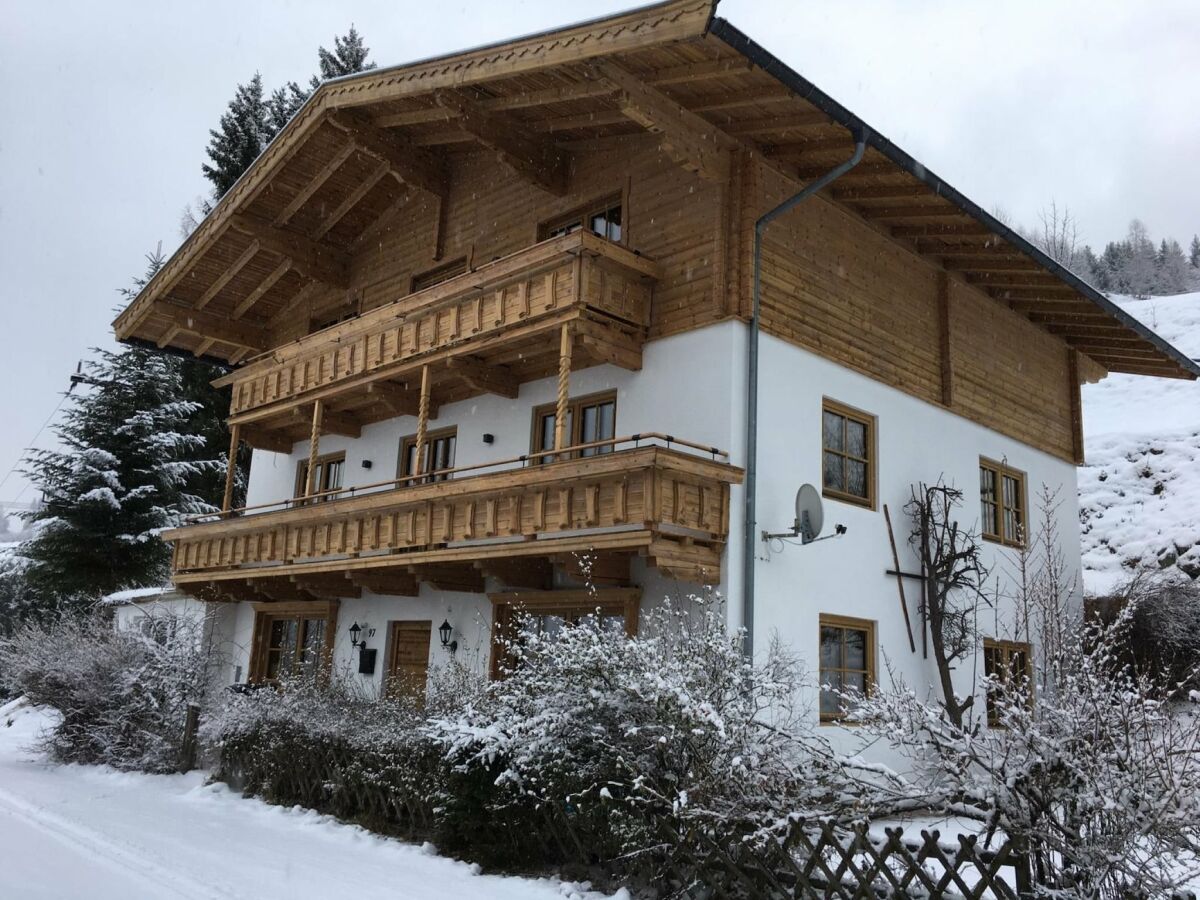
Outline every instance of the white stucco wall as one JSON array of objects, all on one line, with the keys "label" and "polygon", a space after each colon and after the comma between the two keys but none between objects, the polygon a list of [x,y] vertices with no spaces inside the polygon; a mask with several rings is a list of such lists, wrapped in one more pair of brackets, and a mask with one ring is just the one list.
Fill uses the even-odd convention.
[{"label": "white stucco wall", "polygon": [[[819,615],[824,612],[874,621],[877,629],[876,671],[884,678],[888,662],[910,685],[932,685],[935,665],[921,656],[917,583],[905,583],[918,651],[908,649],[895,579],[884,572],[894,566],[881,505],[889,505],[904,570],[918,565],[907,544],[908,523],[903,512],[912,484],[943,479],[963,489],[962,522],[978,524],[978,464],[981,456],[1004,461],[1027,474],[1031,521],[1036,515],[1036,499],[1042,484],[1059,491],[1058,524],[1060,547],[1071,567],[1078,570],[1079,543],[1074,466],[768,335],[761,336],[757,530],[784,531],[792,525],[794,492],[804,482],[821,485],[821,400],[826,397],[876,416],[878,506],[870,509],[826,499],[826,533],[839,523],[849,528],[845,536],[804,547],[757,542],[755,647],[762,651],[775,633],[804,658],[816,684]],[[641,373],[605,365],[572,373],[571,396],[617,390],[617,435],[656,430],[730,450],[732,463],[744,467],[746,325],[728,322],[647,344]],[[377,628],[368,644],[380,650],[375,674],[355,677],[371,690],[377,687],[386,663],[388,622],[398,619],[429,620],[432,625],[430,660],[435,665],[446,659],[435,631],[444,618],[455,626],[460,660],[486,667],[490,605],[485,595],[443,593],[424,585],[418,598],[364,596],[341,602],[334,667],[357,669],[347,628],[355,621]],[[527,453],[533,408],[554,399],[555,381],[550,378],[522,385],[517,400],[486,396],[441,407],[430,428],[458,425],[457,465],[468,465]],[[360,438],[323,437],[320,452],[346,451],[345,485],[361,485],[394,477],[401,438],[416,431],[416,419],[407,417],[367,426]],[[292,494],[297,462],[307,456],[307,442],[300,442],[289,455],[255,451],[249,487],[249,504],[277,501]],[[744,493],[734,486],[722,586],[731,627],[741,626],[742,532]],[[668,579],[635,560],[633,578],[644,590],[643,608],[656,606],[663,596],[685,597],[697,588]],[[229,675],[247,672],[253,615],[243,603],[228,634],[236,658]],[[986,555],[1002,580],[1010,567],[1013,552],[985,542]],[[980,634],[1003,636],[1011,611],[1002,603],[997,613],[979,625]],[[973,690],[977,675],[968,664],[957,673],[959,691]],[[494,444],[483,444],[484,433],[494,434]],[[374,462],[371,470],[361,468],[363,458]],[[810,700],[816,717],[815,686]]]}]

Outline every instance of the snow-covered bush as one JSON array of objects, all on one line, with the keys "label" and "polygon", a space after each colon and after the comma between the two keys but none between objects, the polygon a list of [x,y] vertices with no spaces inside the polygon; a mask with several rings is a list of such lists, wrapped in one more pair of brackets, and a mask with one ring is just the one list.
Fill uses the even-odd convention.
[{"label": "snow-covered bush", "polygon": [[1122,609],[1128,608],[1127,631],[1131,662],[1144,671],[1161,672],[1169,683],[1183,682],[1189,688],[1200,688],[1200,583],[1155,574],[1136,577],[1125,589],[1114,605]]},{"label": "snow-covered bush", "polygon": [[425,706],[420,706],[401,696],[374,697],[360,690],[353,679],[325,673],[293,679],[277,689],[266,686],[230,696],[205,720],[201,738],[219,756],[217,776],[269,801],[288,805],[299,804],[364,824],[382,832],[427,836],[436,836],[435,810],[443,797],[444,768],[441,753],[424,731],[429,714],[451,714],[484,691],[484,680],[463,667],[453,664],[431,669]]},{"label": "snow-covered bush", "polygon": [[1069,629],[1051,657],[1040,657],[1037,696],[1028,679],[984,680],[998,727],[950,724],[940,707],[898,682],[856,702],[853,714],[866,738],[886,738],[913,763],[915,796],[938,812],[979,820],[989,832],[1011,837],[1028,849],[1034,880],[1047,897],[1082,898],[1169,894],[1200,849],[1200,720],[1178,706],[1175,686],[1125,665],[1127,617],[1112,626]]},{"label": "snow-covered bush", "polygon": [[[531,618],[510,645],[511,671],[489,691],[486,704],[431,723],[431,730],[459,778],[470,781],[470,790],[454,791],[462,824],[505,822],[525,842],[508,850],[535,859],[543,845],[562,844],[561,858],[589,862],[618,859],[650,876],[687,832],[724,835],[730,827],[744,833],[789,815],[852,809],[857,792],[843,777],[839,762],[806,724],[813,718],[795,706],[802,674],[795,658],[777,645],[771,646],[759,666],[752,665],[743,654],[739,637],[727,632],[723,610],[695,599],[683,610],[668,605],[643,617],[638,637],[630,637],[592,617],[544,635]],[[688,855],[706,852],[696,845]]]},{"label": "snow-covered bush", "polygon": [[51,623],[22,625],[0,641],[0,674],[9,692],[25,695],[32,703],[53,708],[62,716],[58,725],[44,737],[44,749],[57,761],[109,765],[121,769],[168,773],[178,768],[189,704],[204,704],[216,660],[212,651],[193,629],[203,629],[203,623],[179,623],[171,640],[160,643],[140,631],[115,631],[109,618],[99,615],[65,616]]}]

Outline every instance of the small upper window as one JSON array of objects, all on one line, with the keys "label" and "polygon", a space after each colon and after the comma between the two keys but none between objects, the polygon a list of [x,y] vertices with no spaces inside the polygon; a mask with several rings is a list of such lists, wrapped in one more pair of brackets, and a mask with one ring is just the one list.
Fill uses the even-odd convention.
[{"label": "small upper window", "polygon": [[980,459],[980,488],[982,531],[984,538],[1017,547],[1023,546],[1026,532],[1025,473],[993,461]]},{"label": "small upper window", "polygon": [[823,405],[822,428],[822,479],[824,495],[838,499],[873,507],[875,492],[874,460],[875,424],[874,417],[826,399]]},{"label": "small upper window", "polygon": [[620,242],[622,237],[622,208],[620,198],[616,196],[607,198],[546,222],[539,227],[540,239],[546,240],[586,229],[599,236],[614,242]]},{"label": "small upper window", "polygon": [[467,268],[465,257],[460,257],[411,276],[410,293],[414,293],[434,286],[466,272]]},{"label": "small upper window", "polygon": [[841,691],[854,692],[866,697],[872,691],[874,680],[874,658],[875,626],[873,622],[823,614],[820,619],[819,655],[820,699],[820,718],[822,722],[834,721],[840,717],[843,704]]},{"label": "small upper window", "polygon": [[983,642],[984,670],[990,681],[987,693],[987,721],[990,728],[1001,725],[1000,704],[1005,696],[1025,696],[1028,704],[1033,703],[1031,646],[1026,642],[1004,641],[985,638]]}]

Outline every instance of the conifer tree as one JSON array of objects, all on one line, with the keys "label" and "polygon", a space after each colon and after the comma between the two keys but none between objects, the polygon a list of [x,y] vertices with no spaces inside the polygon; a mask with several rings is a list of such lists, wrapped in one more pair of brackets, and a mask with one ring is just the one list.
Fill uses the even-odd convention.
[{"label": "conifer tree", "polygon": [[1190,246],[1189,256],[1189,260],[1192,267],[1200,269],[1200,235],[1194,235],[1193,239]]},{"label": "conifer tree", "polygon": [[322,46],[318,48],[319,76],[314,76],[309,83],[314,91],[322,81],[376,68],[376,63],[368,61],[370,49],[365,45],[361,36],[352,24],[345,37],[335,36],[333,52]]},{"label": "conifer tree", "polygon": [[168,574],[169,549],[157,536],[160,530],[179,524],[184,514],[212,509],[190,490],[196,478],[221,466],[220,460],[203,459],[204,438],[192,432],[190,419],[198,409],[197,403],[182,399],[182,380],[177,360],[149,350],[130,348],[117,352],[95,350],[97,358],[84,364],[89,388],[74,397],[56,431],[63,449],[31,451],[25,473],[43,494],[43,506],[29,517],[38,526],[34,538],[21,547],[21,556],[27,561],[26,580],[37,594],[57,600],[94,597],[120,589],[163,583]]},{"label": "conifer tree", "polygon": [[214,199],[220,199],[259,155],[273,136],[271,113],[265,97],[261,75],[257,72],[248,84],[238,84],[234,97],[221,117],[218,129],[211,130],[207,154],[212,163],[202,164],[202,172],[213,183]]}]

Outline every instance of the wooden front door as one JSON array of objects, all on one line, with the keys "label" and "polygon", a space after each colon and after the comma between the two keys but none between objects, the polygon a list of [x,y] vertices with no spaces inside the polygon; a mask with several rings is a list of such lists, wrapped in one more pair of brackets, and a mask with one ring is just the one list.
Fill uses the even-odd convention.
[{"label": "wooden front door", "polygon": [[387,690],[397,696],[403,696],[423,703],[425,694],[432,624],[429,620],[419,621],[396,621],[391,623]]}]

